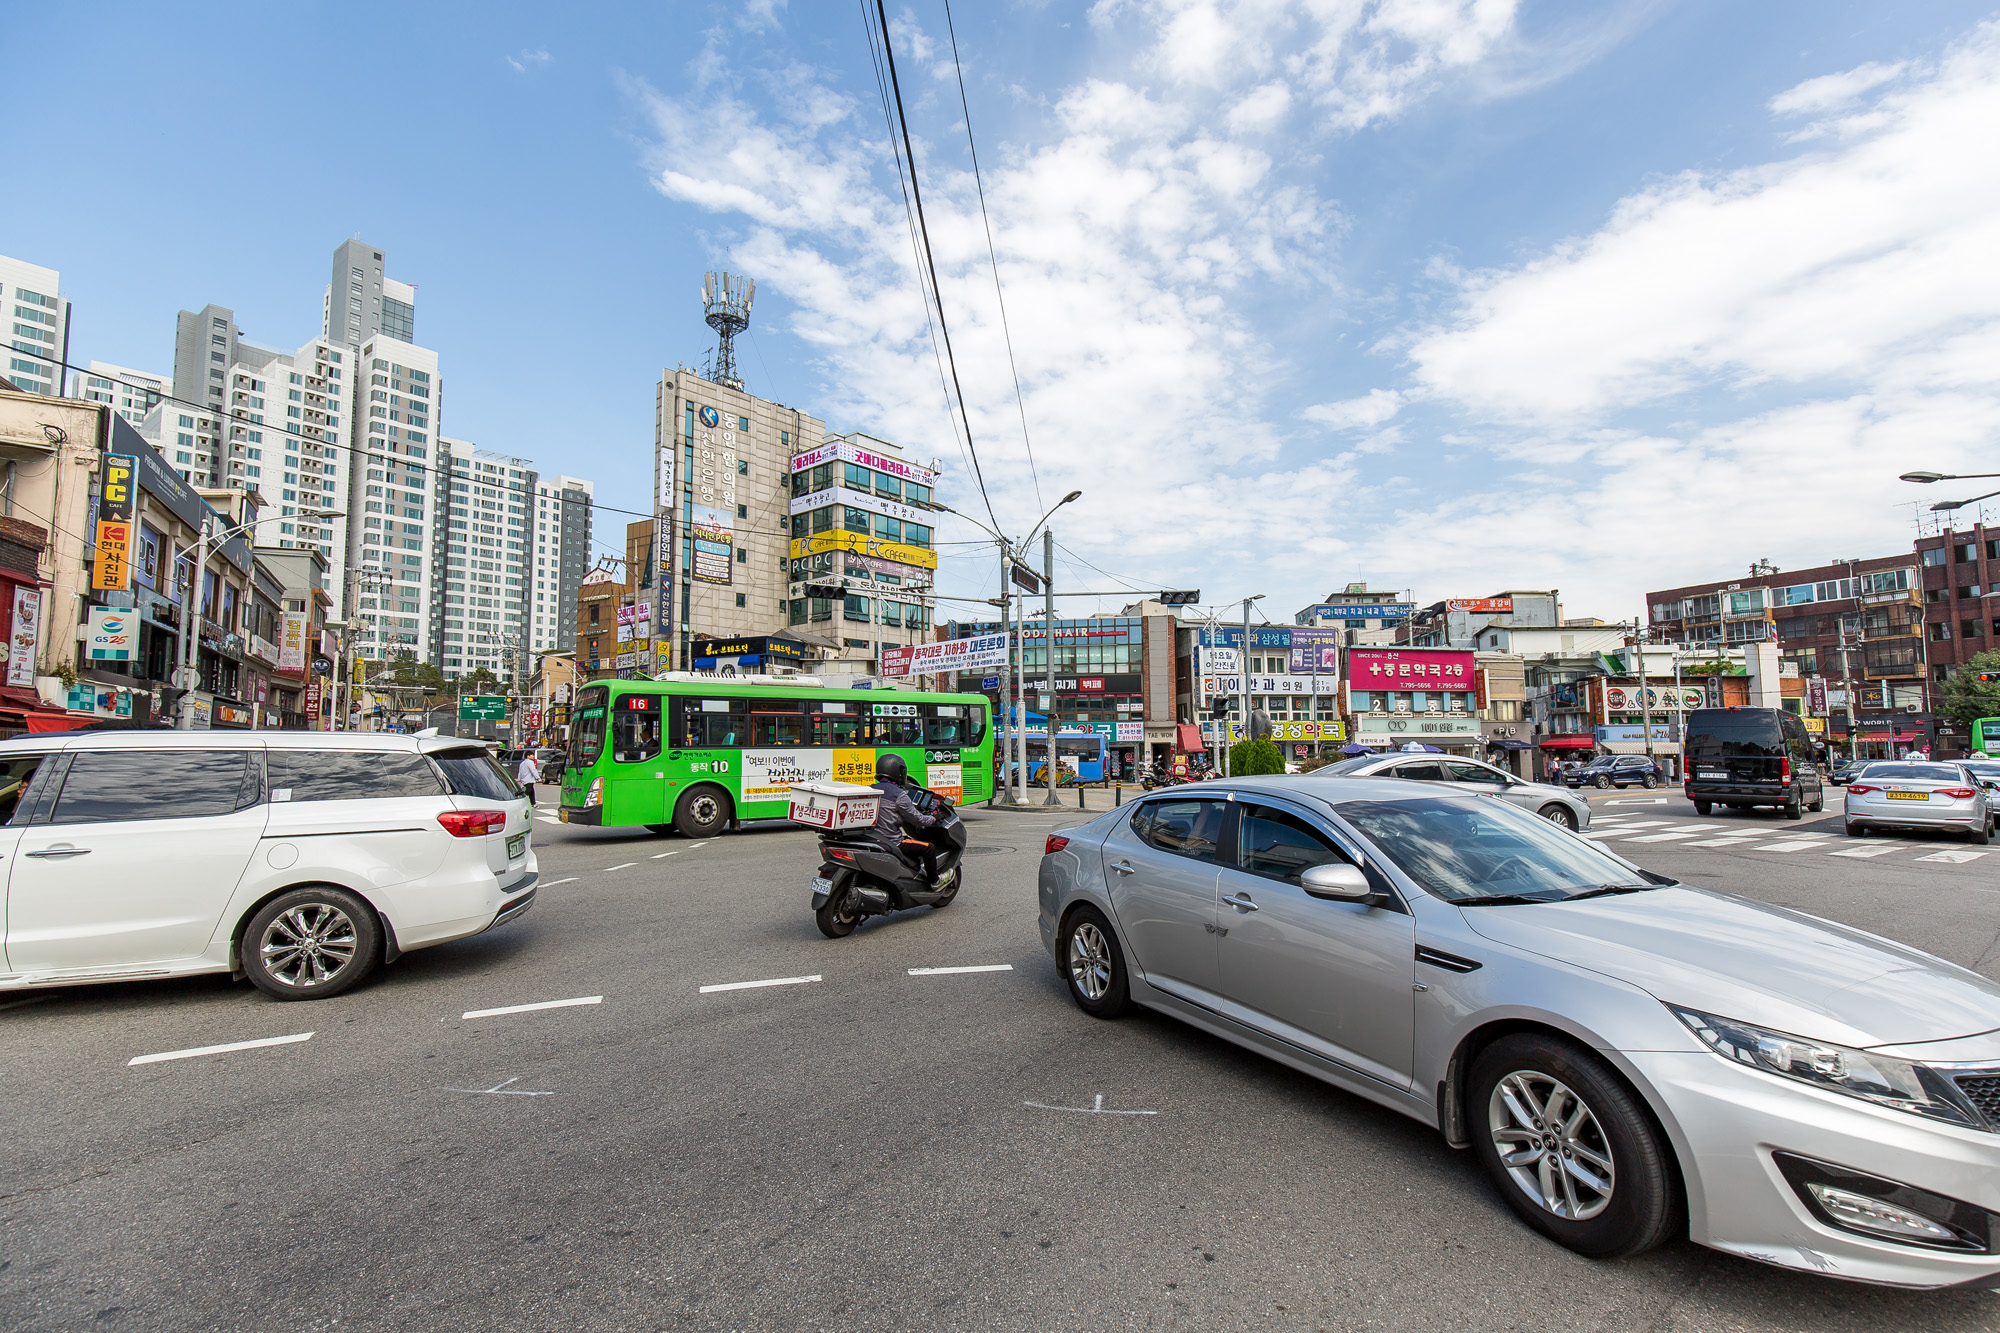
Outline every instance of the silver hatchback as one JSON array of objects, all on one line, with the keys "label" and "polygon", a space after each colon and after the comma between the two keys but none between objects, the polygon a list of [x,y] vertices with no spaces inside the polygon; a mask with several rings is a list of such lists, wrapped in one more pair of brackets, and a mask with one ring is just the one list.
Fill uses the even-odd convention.
[{"label": "silver hatchback", "polygon": [[1592,1258],[1630,1255],[1677,1236],[1761,1262],[1823,1275],[1912,1287],[2000,1285],[2000,985],[1924,953],[1826,920],[1666,879],[1499,800],[1466,798],[1436,784],[1312,776],[1221,780],[1158,794],[1049,836],[1039,871],[1039,928],[1078,1007],[1102,1019],[1142,1004],[1438,1128],[1447,1143],[1472,1150],[1516,1215],[1546,1236]]},{"label": "silver hatchback", "polygon": [[1521,779],[1483,762],[1437,753],[1393,752],[1355,757],[1317,770],[1318,774],[1328,776],[1387,777],[1416,781],[1450,783],[1462,794],[1491,794],[1573,831],[1587,831],[1590,826],[1590,805],[1582,795],[1563,787]]},{"label": "silver hatchback", "polygon": [[1993,810],[1987,784],[1961,764],[1935,761],[1883,761],[1869,764],[1849,780],[1844,792],[1845,832],[1857,838],[1876,828],[1900,827],[1962,831],[1975,846],[1988,844],[1993,824]]}]

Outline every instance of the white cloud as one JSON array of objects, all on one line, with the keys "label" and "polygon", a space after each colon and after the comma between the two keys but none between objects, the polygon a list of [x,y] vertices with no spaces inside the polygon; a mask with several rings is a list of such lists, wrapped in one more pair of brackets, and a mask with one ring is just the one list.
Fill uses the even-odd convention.
[{"label": "white cloud", "polygon": [[1771,99],[1769,106],[1774,113],[1782,115],[1822,114],[1848,105],[1863,95],[1902,76],[1910,68],[1906,62],[1891,64],[1868,62],[1851,70],[1817,77],[1803,82]]},{"label": "white cloud", "polygon": [[[1869,66],[1800,85],[1771,104],[1785,115],[1845,112],[1827,146],[1727,175],[1678,175],[1620,201],[1603,227],[1514,268],[1436,274],[1459,287],[1455,313],[1407,340],[1416,394],[1456,409],[1477,449],[1508,467],[1498,495],[1464,495],[1409,511],[1398,530],[1448,523],[1508,537],[1492,568],[1532,580],[1535,569],[1572,569],[1574,614],[1631,615],[1640,592],[1715,576],[1764,556],[1793,568],[1847,555],[1908,549],[1912,502],[1934,500],[1893,479],[1910,466],[1970,471],[2000,429],[2000,178],[1992,169],[2000,123],[2000,28],[1980,27],[1921,78],[1902,66]],[[1628,547],[1634,531],[1644,537],[1645,567],[1574,564],[1575,551]],[[1391,534],[1379,549],[1415,571],[1440,564],[1432,547]]]},{"label": "white cloud", "polygon": [[530,70],[542,68],[552,61],[552,56],[546,49],[525,49],[518,54],[504,57],[508,66],[518,73],[526,73]]},{"label": "white cloud", "polygon": [[1307,407],[1302,415],[1309,419],[1337,429],[1368,429],[1388,421],[1399,412],[1403,404],[1403,395],[1395,390],[1377,389],[1361,397]]}]

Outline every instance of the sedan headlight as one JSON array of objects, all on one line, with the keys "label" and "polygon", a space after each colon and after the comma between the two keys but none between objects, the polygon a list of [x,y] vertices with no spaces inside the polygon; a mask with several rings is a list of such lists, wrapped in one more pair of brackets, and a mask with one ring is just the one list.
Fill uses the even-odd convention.
[{"label": "sedan headlight", "polygon": [[1673,1013],[1708,1046],[1724,1058],[1762,1070],[1914,1114],[1974,1128],[1986,1128],[1981,1116],[1949,1080],[1926,1065],[1812,1040],[1689,1009],[1669,1005]]}]

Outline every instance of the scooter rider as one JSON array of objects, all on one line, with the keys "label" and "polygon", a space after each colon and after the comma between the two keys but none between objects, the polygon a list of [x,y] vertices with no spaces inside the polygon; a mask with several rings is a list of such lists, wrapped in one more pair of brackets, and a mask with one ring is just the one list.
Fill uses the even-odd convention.
[{"label": "scooter rider", "polygon": [[907,862],[914,860],[927,883],[934,882],[936,875],[933,852],[928,843],[905,841],[905,833],[917,833],[936,827],[937,821],[921,812],[903,789],[908,776],[906,762],[898,755],[888,754],[877,759],[873,786],[883,793],[871,835],[877,845]]}]

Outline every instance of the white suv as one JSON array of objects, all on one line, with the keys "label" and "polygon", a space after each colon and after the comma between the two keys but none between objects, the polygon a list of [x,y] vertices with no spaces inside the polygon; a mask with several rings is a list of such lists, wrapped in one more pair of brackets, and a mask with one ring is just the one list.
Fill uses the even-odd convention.
[{"label": "white suv", "polygon": [[450,738],[286,732],[180,732],[127,730],[25,736],[0,744],[0,928],[5,945],[0,990],[228,971],[283,999],[325,998],[345,990],[404,952],[472,935],[520,916],[532,902],[538,877],[526,795],[481,746]]}]

